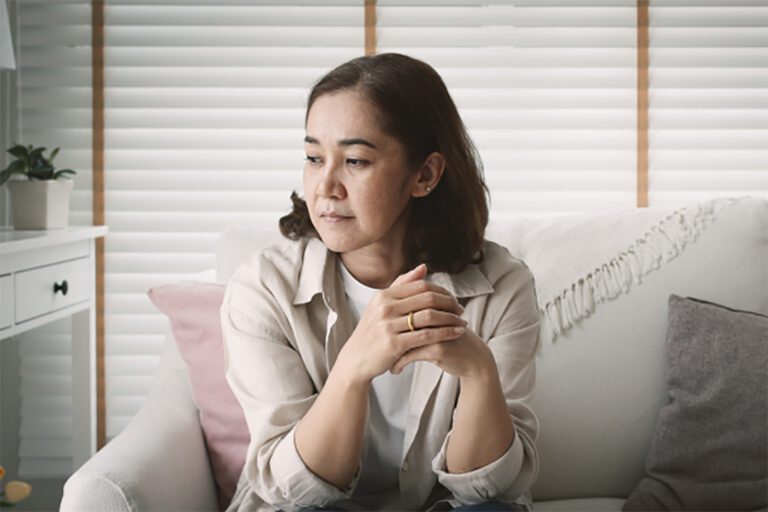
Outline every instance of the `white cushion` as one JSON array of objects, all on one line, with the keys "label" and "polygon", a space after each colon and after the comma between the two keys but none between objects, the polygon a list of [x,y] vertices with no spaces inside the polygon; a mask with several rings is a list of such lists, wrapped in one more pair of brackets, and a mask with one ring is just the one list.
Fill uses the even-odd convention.
[{"label": "white cushion", "polygon": [[730,206],[673,260],[664,263],[627,292],[603,304],[591,315],[553,342],[545,319],[542,326],[542,345],[537,361],[537,382],[533,406],[541,421],[541,431],[537,444],[540,450],[540,476],[531,491],[535,500],[553,500],[579,496],[628,496],[644,473],[644,465],[658,410],[666,401],[664,358],[668,298],[671,293],[699,298],[736,308],[768,313],[768,201],[756,198]]},{"label": "white cushion", "polygon": [[272,225],[242,225],[230,226],[221,233],[217,241],[216,262],[216,281],[220,283],[227,283],[239,265],[253,252],[263,247],[284,239],[276,223]]}]

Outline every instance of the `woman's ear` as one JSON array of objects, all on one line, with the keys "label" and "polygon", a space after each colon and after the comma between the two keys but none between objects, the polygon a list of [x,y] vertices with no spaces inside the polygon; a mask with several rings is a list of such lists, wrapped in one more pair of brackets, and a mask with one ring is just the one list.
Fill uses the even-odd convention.
[{"label": "woman's ear", "polygon": [[437,186],[442,176],[445,169],[445,160],[442,154],[438,152],[432,152],[425,160],[419,172],[417,181],[415,182],[412,193],[413,197],[424,197],[430,194]]}]

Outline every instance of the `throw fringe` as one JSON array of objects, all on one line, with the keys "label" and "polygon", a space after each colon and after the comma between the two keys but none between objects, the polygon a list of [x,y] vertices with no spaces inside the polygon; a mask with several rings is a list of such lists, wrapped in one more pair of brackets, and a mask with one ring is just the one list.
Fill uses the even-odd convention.
[{"label": "throw fringe", "polygon": [[667,262],[677,257],[688,243],[696,240],[700,231],[706,227],[707,223],[714,220],[717,212],[737,201],[737,198],[717,198],[678,209],[661,220],[634,243],[611,259],[566,288],[555,297],[547,301],[540,311],[545,314],[552,331],[552,341],[586,317],[590,316],[597,304],[613,299],[622,293],[628,292],[633,280],[640,285],[643,276],[660,267],[663,255]]}]

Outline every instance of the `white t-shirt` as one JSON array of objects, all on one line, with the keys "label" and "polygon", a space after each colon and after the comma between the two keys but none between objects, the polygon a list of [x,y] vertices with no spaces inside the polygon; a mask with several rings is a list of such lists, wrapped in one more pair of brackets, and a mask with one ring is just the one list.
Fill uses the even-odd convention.
[{"label": "white t-shirt", "polygon": [[[364,497],[376,495],[380,499],[382,494],[399,494],[399,474],[403,448],[409,394],[413,376],[414,364],[408,364],[398,376],[387,371],[373,379],[369,393],[370,416],[368,421],[369,437],[367,453],[363,461],[363,468],[352,499],[364,501]],[[356,280],[339,259],[345,289],[356,325],[372,297],[379,290],[367,286]]]}]

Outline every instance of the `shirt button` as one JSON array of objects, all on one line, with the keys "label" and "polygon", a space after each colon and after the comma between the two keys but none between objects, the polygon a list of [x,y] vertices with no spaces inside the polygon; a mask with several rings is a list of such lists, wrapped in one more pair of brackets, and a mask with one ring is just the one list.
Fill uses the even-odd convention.
[{"label": "shirt button", "polygon": [[402,465],[402,471],[404,472],[408,471],[409,467],[409,465],[407,461],[404,461]]}]

